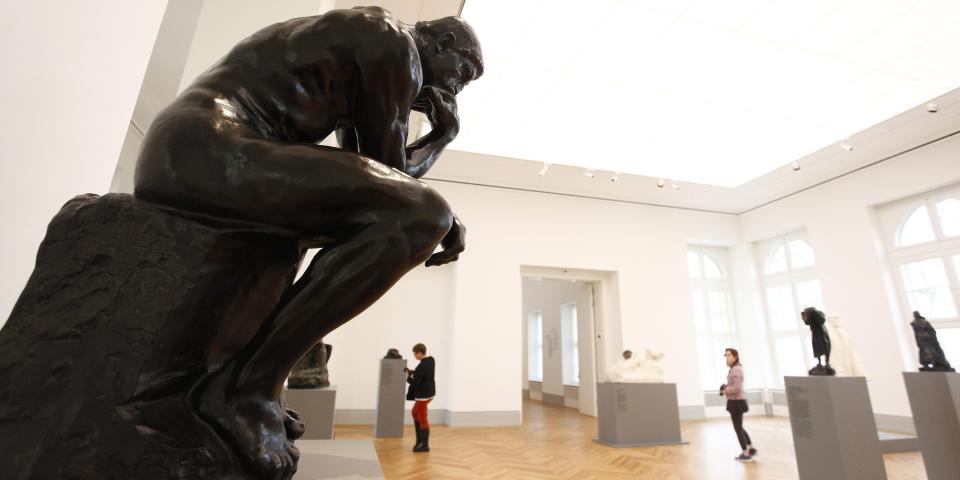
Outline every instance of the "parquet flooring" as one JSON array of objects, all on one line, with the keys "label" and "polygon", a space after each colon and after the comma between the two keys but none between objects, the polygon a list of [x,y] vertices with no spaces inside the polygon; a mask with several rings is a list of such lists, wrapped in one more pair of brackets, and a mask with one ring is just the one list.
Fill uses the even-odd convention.
[{"label": "parquet flooring", "polygon": [[[414,433],[410,426],[404,439],[378,439],[374,441],[387,480],[426,479],[461,480],[476,479],[574,479],[739,480],[782,480],[798,478],[788,419],[768,417],[747,417],[744,424],[761,453],[753,462],[740,463],[733,460],[739,449],[729,419],[683,422],[682,435],[689,445],[616,449],[594,442],[596,434],[596,419],[565,408],[528,400],[524,405],[524,421],[521,427],[478,428],[434,426],[431,433],[431,453],[414,455],[411,451]],[[919,453],[886,454],[885,459],[888,476],[891,480],[925,480],[925,474]],[[372,439],[372,428],[368,426],[336,426],[337,439]]]}]

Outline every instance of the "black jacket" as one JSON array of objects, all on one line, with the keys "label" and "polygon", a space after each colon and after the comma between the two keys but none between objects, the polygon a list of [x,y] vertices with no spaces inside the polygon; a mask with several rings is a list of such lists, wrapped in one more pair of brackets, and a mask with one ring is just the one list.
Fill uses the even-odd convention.
[{"label": "black jacket", "polygon": [[436,393],[436,389],[434,377],[435,367],[435,361],[432,356],[423,358],[412,374],[408,376],[407,381],[410,385],[407,394],[407,400],[413,400],[419,398],[430,398],[434,397]]}]

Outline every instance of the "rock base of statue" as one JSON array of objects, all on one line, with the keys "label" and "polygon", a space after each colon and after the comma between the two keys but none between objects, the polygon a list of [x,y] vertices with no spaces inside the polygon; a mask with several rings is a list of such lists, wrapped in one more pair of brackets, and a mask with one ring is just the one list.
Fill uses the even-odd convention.
[{"label": "rock base of statue", "polygon": [[206,380],[249,343],[277,303],[299,261],[298,242],[238,227],[216,226],[175,215],[124,194],[76,196],[51,221],[37,255],[35,268],[0,335],[0,472],[5,480],[60,478],[187,479],[250,479],[249,475],[224,437],[198,411],[198,397],[209,391]]},{"label": "rock base of statue", "polygon": [[323,388],[305,389],[288,389],[283,393],[287,406],[298,413],[300,420],[305,424],[305,432],[301,438],[315,440],[328,440],[334,438],[335,413],[337,388],[335,384]]},{"label": "rock base of statue", "polygon": [[800,480],[844,479],[849,480],[884,480],[886,476],[880,441],[865,377],[786,376],[785,382],[788,405],[799,476]]},{"label": "rock base of statue", "polygon": [[904,372],[903,375],[910,403],[917,435],[927,475],[929,479],[956,478],[960,471],[960,393],[960,374],[952,372]]},{"label": "rock base of statue", "polygon": [[808,373],[811,376],[836,376],[836,371],[828,364],[826,365],[818,365],[809,370]]},{"label": "rock base of statue", "polygon": [[598,432],[597,442],[616,447],[630,447],[677,444],[686,443],[682,441],[676,389],[676,383],[604,383],[597,384]]}]

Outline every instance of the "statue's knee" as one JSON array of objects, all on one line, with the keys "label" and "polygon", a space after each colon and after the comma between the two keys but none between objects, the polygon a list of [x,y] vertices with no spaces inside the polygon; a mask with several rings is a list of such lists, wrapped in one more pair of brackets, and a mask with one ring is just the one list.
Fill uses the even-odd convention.
[{"label": "statue's knee", "polygon": [[417,197],[409,212],[410,221],[407,225],[406,231],[408,240],[414,243],[414,249],[431,249],[437,245],[451,228],[453,221],[453,214],[447,202],[432,188],[425,186],[418,193]]}]

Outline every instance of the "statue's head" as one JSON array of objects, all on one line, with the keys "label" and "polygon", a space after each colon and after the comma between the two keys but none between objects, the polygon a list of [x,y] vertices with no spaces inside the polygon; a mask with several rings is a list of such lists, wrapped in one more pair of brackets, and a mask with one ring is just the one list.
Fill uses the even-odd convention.
[{"label": "statue's head", "polygon": [[484,68],[480,43],[473,29],[461,17],[451,16],[435,20],[417,22],[415,28],[419,37],[418,48],[424,73],[424,86],[432,86],[446,90],[453,94],[459,93],[466,84],[482,76]]},{"label": "statue's head", "polygon": [[628,360],[631,359],[632,355],[632,351],[630,350],[624,350],[622,354],[624,360]]},{"label": "statue's head", "polygon": [[652,361],[658,361],[662,359],[665,355],[663,352],[659,352],[647,349],[645,353],[646,359]]},{"label": "statue's head", "polygon": [[808,307],[801,312],[802,318],[806,324],[822,324],[826,322],[825,314],[814,307]]}]

